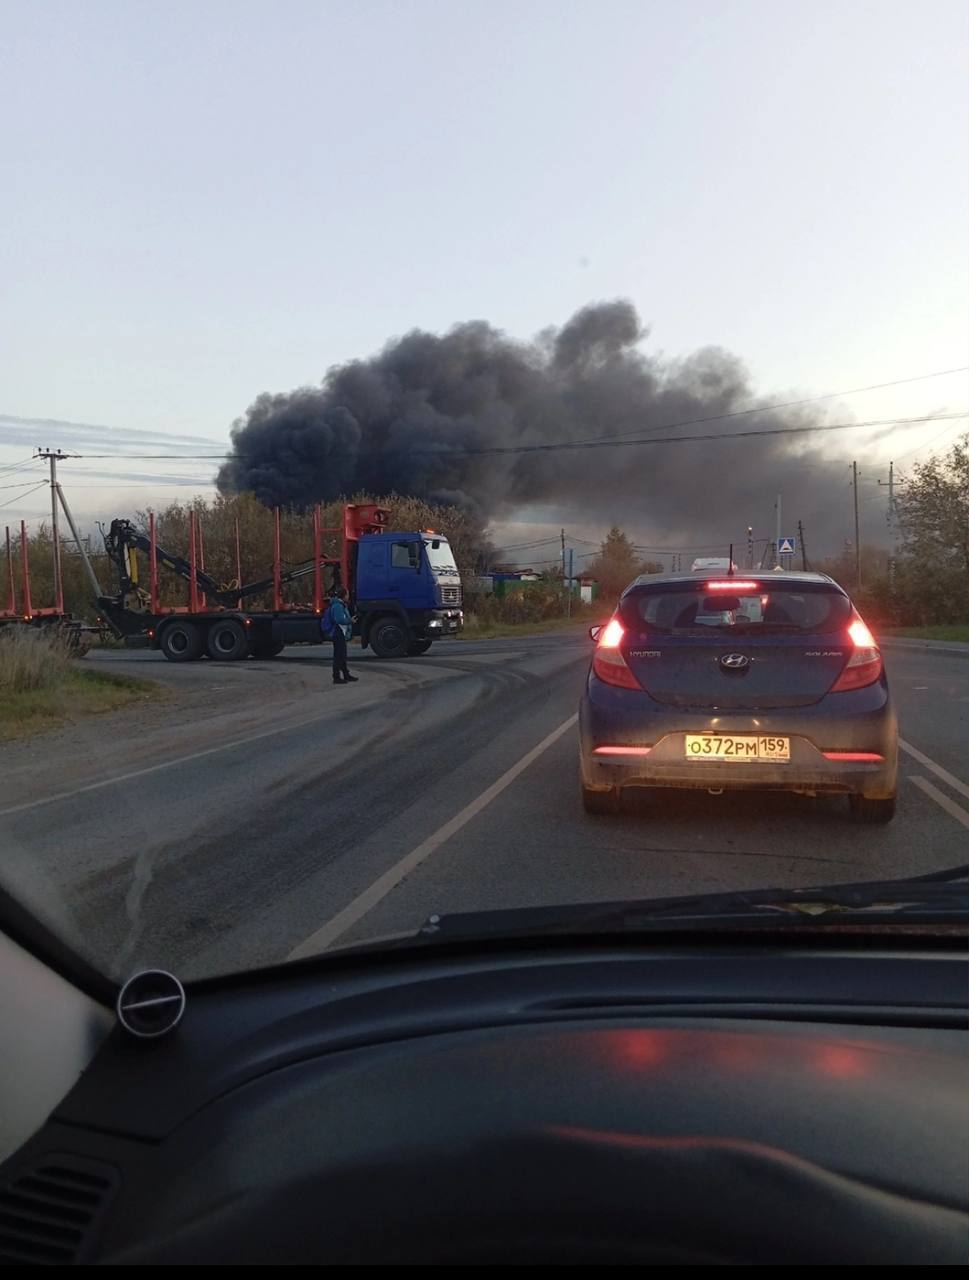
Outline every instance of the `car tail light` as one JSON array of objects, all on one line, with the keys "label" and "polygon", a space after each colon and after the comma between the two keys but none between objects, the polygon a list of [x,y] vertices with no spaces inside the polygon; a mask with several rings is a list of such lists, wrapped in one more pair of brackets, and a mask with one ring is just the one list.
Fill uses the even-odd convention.
[{"label": "car tail light", "polygon": [[709,581],[705,584],[708,591],[753,592],[758,590],[760,584],[747,580],[730,579],[726,580]]},{"label": "car tail light", "polygon": [[869,686],[880,678],[883,668],[882,658],[873,635],[860,616],[856,614],[848,627],[848,635],[853,651],[830,692],[842,692]]},{"label": "car tail light", "polygon": [[624,629],[618,619],[613,618],[601,631],[591,667],[595,675],[605,683],[619,687],[640,690],[641,686],[626,662],[620,650],[620,645],[624,635]]}]

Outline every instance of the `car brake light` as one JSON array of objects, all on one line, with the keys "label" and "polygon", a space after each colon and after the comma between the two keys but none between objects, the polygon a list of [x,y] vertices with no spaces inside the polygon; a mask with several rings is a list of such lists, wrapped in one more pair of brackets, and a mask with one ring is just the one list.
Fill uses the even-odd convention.
[{"label": "car brake light", "polygon": [[613,618],[606,625],[600,634],[598,644],[600,648],[616,649],[620,644],[624,634],[624,630],[618,619]]},{"label": "car brake light", "polygon": [[759,584],[752,581],[744,580],[731,579],[720,581],[710,581],[705,584],[708,591],[729,591],[733,592],[758,591]]},{"label": "car brake light", "polygon": [[880,678],[883,668],[882,658],[873,635],[862,619],[856,614],[848,628],[848,636],[854,650],[829,692],[842,692],[869,686]]},{"label": "car brake light", "polygon": [[601,631],[591,667],[595,675],[605,683],[619,687],[640,690],[641,686],[626,662],[619,648],[624,635],[624,629],[618,619],[613,618]]},{"label": "car brake light", "polygon": [[857,649],[866,648],[877,648],[876,642],[870,630],[861,618],[857,617],[849,626],[848,630],[853,643]]}]

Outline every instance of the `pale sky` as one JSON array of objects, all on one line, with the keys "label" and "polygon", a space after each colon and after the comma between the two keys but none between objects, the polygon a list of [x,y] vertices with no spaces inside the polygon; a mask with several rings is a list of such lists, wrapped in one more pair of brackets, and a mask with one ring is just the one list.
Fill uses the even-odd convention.
[{"label": "pale sky", "polygon": [[[763,395],[834,391],[969,364],[969,7],[964,0],[793,2],[686,0],[422,0],[331,2],[0,0],[0,469],[31,453],[14,419],[55,419],[107,427],[96,452],[167,450],[168,435],[225,443],[229,425],[260,392],[317,382],[330,364],[370,352],[414,326],[439,331],[462,319],[481,318],[525,338],[593,300],[630,297],[651,329],[648,348],[676,356],[714,342],[742,356]],[[211,478],[212,464],[123,464],[124,480],[110,481],[114,463],[83,461],[66,474],[84,511],[157,502],[156,473],[172,496]],[[969,408],[965,374],[846,399],[837,411],[867,418]],[[0,517],[40,514],[44,492],[21,498],[0,488]],[[894,453],[940,438],[939,422],[897,437]],[[49,427],[37,441],[72,448],[85,436]],[[33,473],[0,471],[3,485]]]}]

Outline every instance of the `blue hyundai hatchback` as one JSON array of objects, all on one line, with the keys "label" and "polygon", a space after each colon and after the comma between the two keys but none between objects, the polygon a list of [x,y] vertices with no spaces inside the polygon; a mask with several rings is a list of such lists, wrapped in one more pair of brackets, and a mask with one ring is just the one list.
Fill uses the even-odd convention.
[{"label": "blue hyundai hatchback", "polygon": [[615,812],[625,788],[675,787],[711,790],[780,790],[808,794],[843,793],[858,821],[887,823],[895,814],[898,727],[881,655],[873,636],[842,588],[823,573],[774,572],[712,576],[695,573],[640,577],[626,589],[611,620],[589,632],[597,643],[579,713],[582,799],[587,812]]}]

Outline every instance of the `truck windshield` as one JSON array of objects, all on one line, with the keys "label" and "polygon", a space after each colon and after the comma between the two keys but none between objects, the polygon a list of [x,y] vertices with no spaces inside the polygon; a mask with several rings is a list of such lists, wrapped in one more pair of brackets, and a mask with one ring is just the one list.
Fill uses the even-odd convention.
[{"label": "truck windshield", "polygon": [[438,576],[452,576],[458,574],[457,566],[449,543],[443,539],[432,539],[424,542],[430,566]]}]

